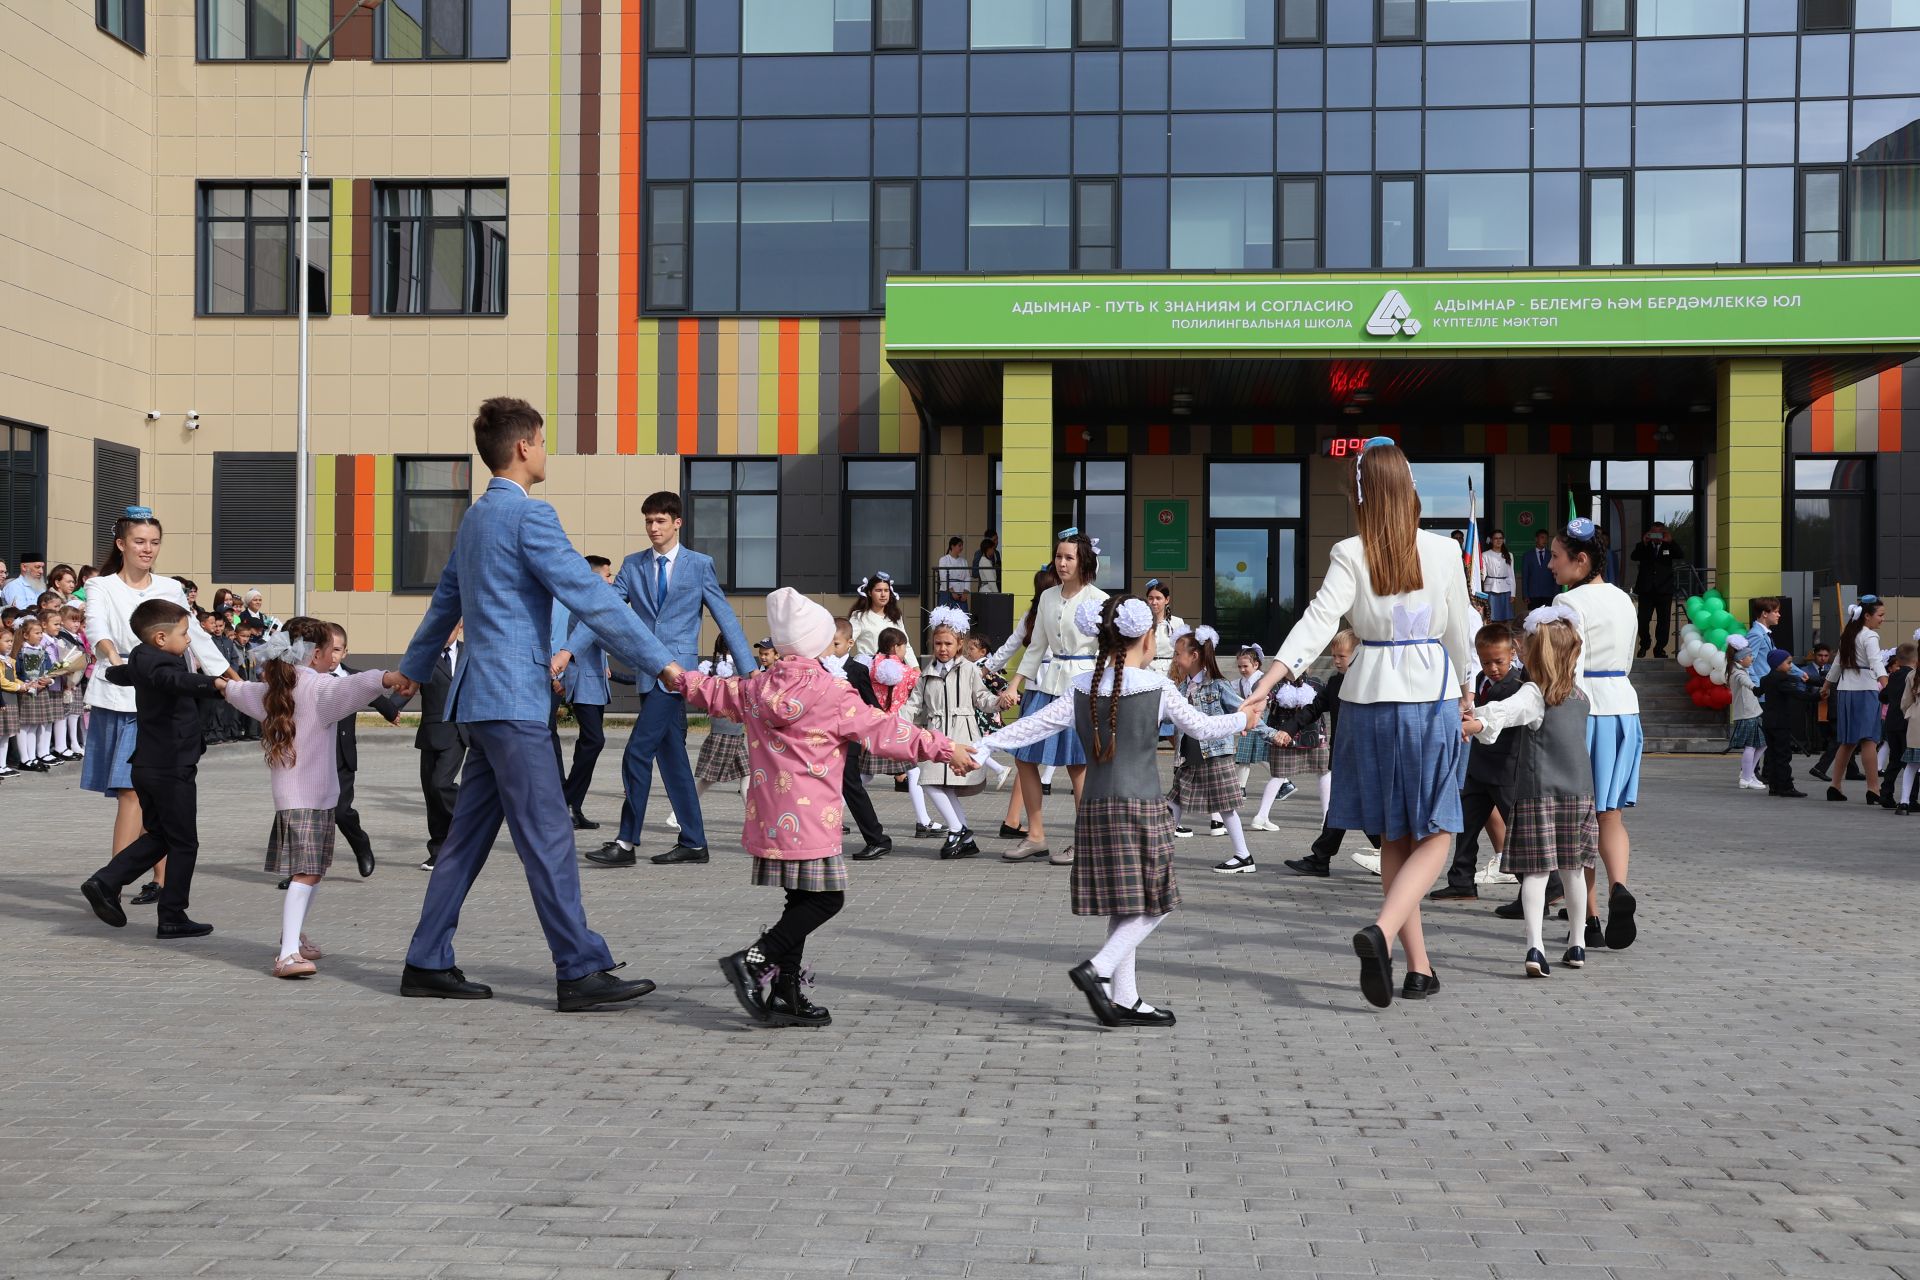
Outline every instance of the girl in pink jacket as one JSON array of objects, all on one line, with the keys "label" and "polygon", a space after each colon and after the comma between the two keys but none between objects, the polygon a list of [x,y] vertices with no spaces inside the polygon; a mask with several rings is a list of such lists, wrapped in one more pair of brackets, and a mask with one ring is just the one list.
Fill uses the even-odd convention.
[{"label": "girl in pink jacket", "polygon": [[819,660],[835,642],[835,622],[829,611],[787,587],[768,596],[767,614],[779,661],[743,679],[685,673],[678,684],[688,709],[723,716],[745,725],[750,773],[743,840],[754,859],[753,883],[786,890],[786,907],[779,921],[751,946],[719,961],[743,1008],[758,1021],[785,1026],[828,1026],[829,1010],[812,1004],[799,990],[805,938],[843,907],[849,874],[841,852],[842,786],[846,750],[863,748],[879,757],[917,762],[939,761],[962,775],[974,766],[970,750],[937,733],[921,729],[865,704],[851,686],[828,672]]}]

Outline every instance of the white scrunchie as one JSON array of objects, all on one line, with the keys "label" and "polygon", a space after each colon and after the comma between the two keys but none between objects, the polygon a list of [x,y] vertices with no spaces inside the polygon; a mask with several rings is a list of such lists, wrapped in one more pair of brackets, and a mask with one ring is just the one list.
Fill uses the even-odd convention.
[{"label": "white scrunchie", "polygon": [[1859,620],[1864,614],[1863,608],[1859,604],[1855,604],[1848,607],[1846,614],[1846,618],[1848,622]]},{"label": "white scrunchie", "polygon": [[1096,639],[1100,633],[1104,603],[1088,600],[1077,606],[1074,613],[1074,623],[1077,630],[1084,636]]},{"label": "white scrunchie", "polygon": [[927,628],[929,632],[942,627],[950,628],[956,635],[964,637],[970,633],[971,623],[970,617],[966,611],[955,606],[943,606],[933,609],[929,614],[927,620]]},{"label": "white scrunchie", "polygon": [[1536,608],[1527,615],[1523,623],[1524,632],[1530,636],[1540,627],[1556,621],[1565,621],[1577,631],[1580,627],[1581,617],[1577,610],[1565,605],[1556,604]]},{"label": "white scrunchie", "polygon": [[1271,694],[1271,701],[1278,706],[1292,708],[1309,706],[1315,701],[1318,695],[1316,690],[1306,685],[1293,685],[1289,683],[1283,683]]},{"label": "white scrunchie", "polygon": [[315,645],[310,641],[290,639],[284,630],[267,635],[253,651],[255,657],[262,661],[282,661],[296,667],[303,667],[309,664],[315,651]]},{"label": "white scrunchie", "polygon": [[1192,632],[1195,642],[1202,645],[1218,646],[1220,639],[1219,633],[1212,627],[1204,624]]},{"label": "white scrunchie", "polygon": [[893,657],[882,657],[872,664],[871,677],[874,682],[890,687],[898,686],[905,678],[906,666]]}]

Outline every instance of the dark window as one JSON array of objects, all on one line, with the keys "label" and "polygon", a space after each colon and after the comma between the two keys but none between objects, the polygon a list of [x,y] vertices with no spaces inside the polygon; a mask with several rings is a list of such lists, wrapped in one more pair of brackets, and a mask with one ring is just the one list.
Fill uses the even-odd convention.
[{"label": "dark window", "polygon": [[918,47],[918,0],[875,0],[873,47],[880,50],[910,50]]},{"label": "dark window", "polygon": [[505,186],[377,185],[374,190],[375,311],[383,315],[505,315],[507,308],[507,190]]},{"label": "dark window", "polygon": [[1376,248],[1375,259],[1383,269],[1410,268],[1418,265],[1419,227],[1419,180],[1413,176],[1381,176],[1377,181]]},{"label": "dark window", "polygon": [[683,490],[686,495],[685,544],[713,558],[717,578],[724,591],[767,591],[778,585],[779,467],[778,460],[702,458],[685,461]]},{"label": "dark window", "polygon": [[509,27],[508,0],[386,0],[378,12],[376,56],[383,60],[497,60],[509,57]]},{"label": "dark window", "polygon": [[1322,36],[1322,0],[1279,0],[1277,39],[1279,43],[1318,43]]},{"label": "dark window", "polygon": [[1320,239],[1320,181],[1316,178],[1281,178],[1278,183],[1279,251],[1277,266],[1283,270],[1310,270],[1321,266]]},{"label": "dark window", "polygon": [[838,53],[865,52],[870,46],[871,0],[744,0],[741,50],[745,53]]},{"label": "dark window", "polygon": [[1586,264],[1592,266],[1621,266],[1630,261],[1632,222],[1630,215],[1630,174],[1623,173],[1592,173],[1587,175]]},{"label": "dark window", "polygon": [[1116,47],[1121,43],[1120,28],[1119,0],[1078,0],[1076,7],[1075,46],[1084,48]]},{"label": "dark window", "polygon": [[1076,183],[1075,240],[1074,268],[1079,270],[1094,271],[1112,270],[1118,266],[1118,205],[1117,184],[1111,180],[1084,180]]},{"label": "dark window", "polygon": [[1056,492],[1056,516],[1062,527],[1078,527],[1097,542],[1100,549],[1095,584],[1108,591],[1123,590],[1128,582],[1129,514],[1129,462],[1124,458],[1075,460],[1066,476],[1068,487],[1064,493]]},{"label": "dark window", "polygon": [[688,53],[691,47],[689,0],[654,0],[647,7],[647,46],[649,52],[659,54]]},{"label": "dark window", "polygon": [[1806,170],[1801,173],[1801,216],[1799,261],[1812,263],[1845,261],[1843,241],[1843,170]]},{"label": "dark window", "polygon": [[1383,42],[1400,40],[1415,41],[1422,39],[1422,0],[1376,0],[1376,6],[1378,39]]},{"label": "dark window", "polygon": [[876,310],[883,309],[885,281],[889,273],[905,273],[916,269],[916,186],[911,181],[875,183],[874,224],[873,305]]},{"label": "dark window", "polygon": [[395,528],[398,534],[395,556],[393,587],[394,591],[430,591],[436,586],[450,556],[459,524],[471,503],[472,459],[463,455],[440,457],[397,457],[398,482],[395,487]]},{"label": "dark window", "polygon": [[240,60],[306,60],[314,46],[326,37],[330,26],[329,6],[296,0],[199,0],[198,58],[209,61]]},{"label": "dark window", "polygon": [[1853,169],[1848,209],[1851,232],[1847,247],[1850,261],[1912,261],[1920,259],[1920,164],[1859,166]]},{"label": "dark window", "polygon": [[[92,554],[95,564],[100,563],[111,549],[114,527],[127,507],[139,501],[140,454],[138,449],[97,439],[94,443],[93,460]],[[0,422],[0,439],[4,439],[8,427]],[[0,543],[0,547],[13,548],[22,544],[11,542]]]},{"label": "dark window", "polygon": [[139,52],[145,53],[145,0],[96,0],[96,23],[99,28]]},{"label": "dark window", "polygon": [[779,313],[862,312],[870,305],[871,241],[869,227],[872,199],[867,182],[742,183],[739,194],[739,307],[745,311]]},{"label": "dark window", "polygon": [[1587,0],[1587,32],[1591,37],[1628,36],[1633,30],[1633,0]]},{"label": "dark window", "polygon": [[686,309],[688,298],[688,188],[684,185],[656,185],[648,187],[648,254],[647,307],[672,311]]},{"label": "dark window", "polygon": [[1853,21],[1853,0],[1801,0],[1801,29],[1807,31],[1842,31],[1851,29]]},{"label": "dark window", "polygon": [[0,418],[0,557],[13,557],[22,548],[44,548],[46,543],[47,463],[47,432],[43,429]]},{"label": "dark window", "polygon": [[293,453],[215,453],[213,457],[212,506],[212,573],[218,579],[291,584],[295,571],[295,523],[289,515],[296,501],[296,459]]},{"label": "dark window", "polygon": [[1877,531],[1874,522],[1874,483],[1871,458],[1840,457],[1836,458],[1794,458],[1792,466],[1791,514],[1785,568],[1790,572],[1830,572],[1836,582],[1870,589],[1875,582]]},{"label": "dark window", "polygon": [[1072,0],[974,0],[970,6],[971,20],[970,45],[975,49],[1010,48],[1068,48],[1072,38]]},{"label": "dark window", "polygon": [[[197,312],[202,315],[287,316],[295,313],[298,290],[298,255],[295,249],[298,223],[298,187],[286,184],[233,184],[201,183],[198,190],[197,264]],[[330,314],[331,248],[331,182],[315,179],[309,190],[308,249],[309,315],[324,316]]]},{"label": "dark window", "polygon": [[896,593],[910,595],[919,589],[920,560],[916,554],[918,521],[918,462],[910,458],[849,459],[844,462],[841,574],[849,593],[862,577],[878,570],[893,574]]},{"label": "dark window", "polygon": [[1424,38],[1430,42],[1459,42],[1513,40],[1527,40],[1532,34],[1532,0],[1424,0]]}]

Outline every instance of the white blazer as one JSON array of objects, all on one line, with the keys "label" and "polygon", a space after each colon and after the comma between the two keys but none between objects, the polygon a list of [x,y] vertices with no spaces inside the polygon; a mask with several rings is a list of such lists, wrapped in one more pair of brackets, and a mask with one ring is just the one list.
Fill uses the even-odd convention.
[{"label": "white blazer", "polygon": [[[1576,668],[1576,687],[1589,699],[1591,717],[1639,715],[1639,703],[1630,677],[1637,636],[1637,616],[1633,600],[1623,589],[1603,581],[1595,581],[1566,590],[1554,602],[1573,608],[1580,616],[1581,647]],[[1595,672],[1621,673],[1598,676]]]},{"label": "white blazer", "polygon": [[1337,632],[1344,615],[1363,644],[1354,656],[1341,690],[1342,701],[1359,704],[1396,702],[1423,703],[1459,697],[1470,687],[1469,664],[1473,657],[1473,637],[1480,621],[1470,602],[1457,545],[1450,537],[1420,530],[1416,544],[1424,585],[1415,591],[1382,597],[1373,591],[1360,538],[1352,537],[1335,544],[1323,584],[1274,657],[1294,674],[1303,674]]},{"label": "white blazer", "polygon": [[1036,611],[1033,633],[1017,672],[1031,688],[1057,698],[1069,691],[1075,676],[1091,673],[1098,650],[1097,640],[1081,634],[1074,622],[1074,613],[1080,605],[1089,601],[1099,603],[1108,599],[1107,593],[1089,583],[1071,597],[1065,597],[1057,584],[1043,593]]}]

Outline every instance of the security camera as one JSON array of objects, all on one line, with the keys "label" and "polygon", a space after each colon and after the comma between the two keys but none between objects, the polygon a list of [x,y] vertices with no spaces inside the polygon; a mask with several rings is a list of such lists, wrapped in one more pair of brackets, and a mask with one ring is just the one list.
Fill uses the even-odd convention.
[{"label": "security camera", "polygon": [[188,410],[186,418],[186,423],[187,429],[197,431],[200,426],[199,416],[196,410]]},{"label": "security camera", "polygon": [[145,416],[148,421],[157,421],[161,419],[163,415],[160,411],[154,410],[150,410],[146,412]]}]

